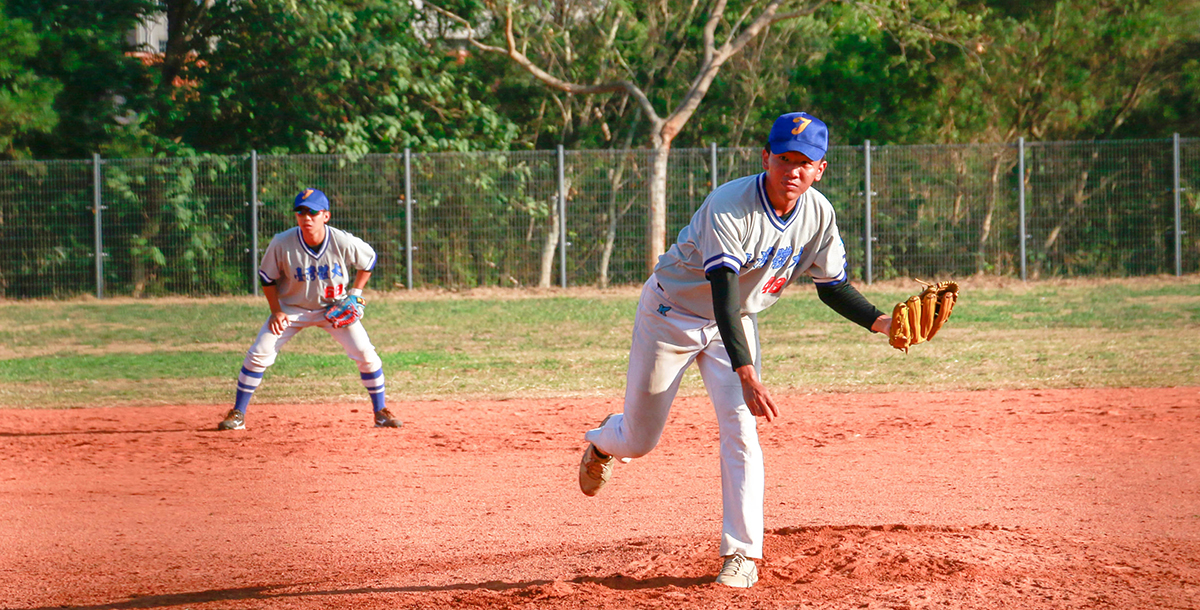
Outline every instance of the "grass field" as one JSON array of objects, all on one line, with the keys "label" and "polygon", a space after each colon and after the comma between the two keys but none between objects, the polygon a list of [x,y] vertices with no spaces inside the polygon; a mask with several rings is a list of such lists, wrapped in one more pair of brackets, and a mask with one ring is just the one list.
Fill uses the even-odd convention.
[{"label": "grass field", "polygon": [[[809,286],[793,287],[781,302],[760,316],[766,383],[779,393],[1200,385],[1200,276],[1023,283],[1011,280],[964,280],[961,300],[942,336],[905,354],[824,307]],[[384,361],[389,396],[406,400],[570,396],[621,396],[637,288],[607,290],[578,289],[520,292],[370,294],[365,324]],[[0,406],[24,408],[174,404],[223,404],[232,401],[235,372],[268,310],[262,298],[238,297],[213,299],[101,300],[0,302]],[[309,329],[292,341],[266,376],[255,402],[367,401],[353,365],[324,332]],[[913,281],[859,286],[868,299],[884,309],[918,288]],[[682,389],[687,395],[704,392],[697,373],[690,371]]]}]

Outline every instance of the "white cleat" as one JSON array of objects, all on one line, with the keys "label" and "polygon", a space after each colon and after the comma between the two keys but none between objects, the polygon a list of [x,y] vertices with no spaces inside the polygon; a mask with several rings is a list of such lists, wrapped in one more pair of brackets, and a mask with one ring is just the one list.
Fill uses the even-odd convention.
[{"label": "white cleat", "polygon": [[725,557],[723,566],[715,581],[716,584],[740,588],[751,588],[758,580],[758,572],[754,561],[739,553]]}]

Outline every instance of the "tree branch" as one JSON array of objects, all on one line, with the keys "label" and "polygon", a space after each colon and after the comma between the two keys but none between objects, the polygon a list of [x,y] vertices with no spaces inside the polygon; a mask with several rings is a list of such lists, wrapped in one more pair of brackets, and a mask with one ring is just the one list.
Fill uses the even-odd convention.
[{"label": "tree branch", "polygon": [[511,5],[506,5],[505,24],[505,36],[507,48],[498,47],[480,42],[475,37],[475,29],[466,19],[426,1],[424,5],[432,8],[435,12],[463,25],[467,30],[468,40],[472,45],[481,50],[507,56],[536,78],[547,85],[565,92],[576,95],[616,92],[626,92],[635,99],[654,123],[658,124],[661,120],[647,96],[638,86],[627,80],[620,80],[586,85],[570,82],[552,75],[533,63],[525,54],[518,50],[514,33]]}]

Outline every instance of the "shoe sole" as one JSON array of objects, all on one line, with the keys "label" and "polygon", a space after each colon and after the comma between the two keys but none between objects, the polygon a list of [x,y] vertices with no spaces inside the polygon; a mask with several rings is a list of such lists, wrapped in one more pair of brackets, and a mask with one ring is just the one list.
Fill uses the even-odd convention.
[{"label": "shoe sole", "polygon": [[223,423],[218,425],[218,431],[231,430],[245,430],[245,424],[237,425],[226,425]]}]

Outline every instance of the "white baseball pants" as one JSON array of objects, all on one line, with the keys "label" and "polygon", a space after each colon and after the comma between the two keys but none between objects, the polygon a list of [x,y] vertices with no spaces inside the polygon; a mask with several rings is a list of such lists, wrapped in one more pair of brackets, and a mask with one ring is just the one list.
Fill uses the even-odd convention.
[{"label": "white baseball pants", "polygon": [[[720,555],[724,556],[739,552],[750,558],[762,558],[763,530],[763,508],[765,481],[763,456],[756,430],[756,421],[745,402],[740,381],[732,366],[715,321],[696,316],[680,308],[667,298],[652,275],[643,287],[634,324],[623,413],[609,419],[603,427],[588,431],[584,437],[605,453],[622,459],[641,457],[650,452],[659,441],[684,372],[694,360],[697,364],[717,417],[719,427],[723,514],[723,525]],[[754,355],[756,369],[762,370],[756,315],[741,317],[747,338]]]},{"label": "white baseball pants", "polygon": [[243,363],[245,369],[255,372],[262,372],[274,363],[279,353],[287,342],[303,329],[311,327],[320,327],[330,334],[344,349],[348,357],[355,361],[361,373],[372,373],[382,368],[382,362],[360,321],[343,328],[333,328],[330,322],[324,318],[324,311],[310,311],[300,314],[288,314],[289,325],[279,336],[270,332],[270,315],[261,328],[256,339],[248,351]]}]

